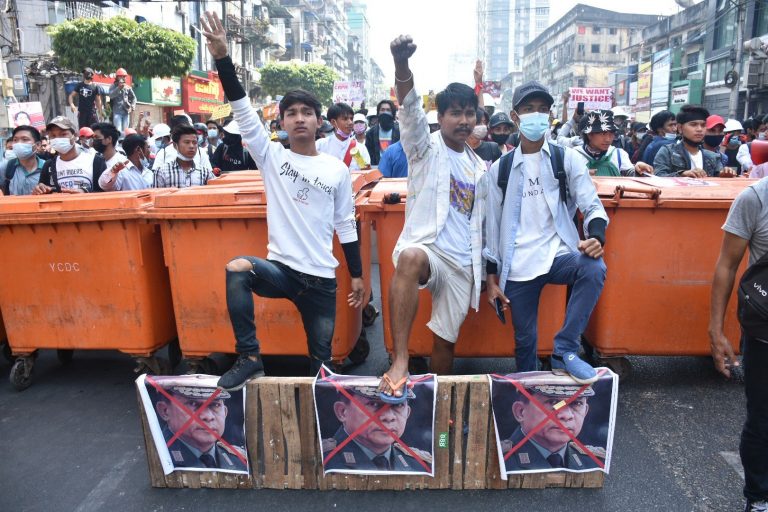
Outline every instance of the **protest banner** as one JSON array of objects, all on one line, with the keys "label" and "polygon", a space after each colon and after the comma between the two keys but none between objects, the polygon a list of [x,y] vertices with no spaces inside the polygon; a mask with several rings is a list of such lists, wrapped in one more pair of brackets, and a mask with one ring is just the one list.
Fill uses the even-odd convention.
[{"label": "protest banner", "polygon": [[584,108],[585,112],[600,109],[611,109],[613,98],[613,91],[611,87],[573,87],[568,89],[570,94],[568,102],[569,118],[571,118],[579,102],[584,102]]},{"label": "protest banner", "polygon": [[39,131],[45,129],[45,120],[42,108],[41,102],[27,102],[23,103],[11,103],[7,105],[8,114],[12,127],[16,127],[22,125],[30,125],[38,129]]},{"label": "protest banner", "polygon": [[359,106],[365,99],[365,82],[361,80],[355,81],[338,81],[334,82],[333,95],[333,99],[334,103],[346,103],[350,105]]}]

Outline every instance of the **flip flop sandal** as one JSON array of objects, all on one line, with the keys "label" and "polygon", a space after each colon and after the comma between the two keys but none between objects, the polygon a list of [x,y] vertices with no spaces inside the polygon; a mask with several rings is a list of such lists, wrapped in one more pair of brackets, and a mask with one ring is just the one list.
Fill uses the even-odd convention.
[{"label": "flip flop sandal", "polygon": [[396,383],[385,373],[382,377],[392,392],[393,393],[402,387],[402,395],[398,397],[394,395],[383,391],[379,392],[379,399],[384,402],[389,404],[398,405],[407,402],[408,389],[407,384],[409,376],[406,376]]}]

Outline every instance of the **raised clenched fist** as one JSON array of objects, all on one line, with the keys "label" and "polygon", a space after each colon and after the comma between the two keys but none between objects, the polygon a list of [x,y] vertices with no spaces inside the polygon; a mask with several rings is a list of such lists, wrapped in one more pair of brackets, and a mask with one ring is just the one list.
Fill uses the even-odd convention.
[{"label": "raised clenched fist", "polygon": [[402,63],[407,62],[409,58],[413,55],[417,47],[413,42],[412,37],[407,35],[400,35],[391,42],[390,49],[395,63]]}]

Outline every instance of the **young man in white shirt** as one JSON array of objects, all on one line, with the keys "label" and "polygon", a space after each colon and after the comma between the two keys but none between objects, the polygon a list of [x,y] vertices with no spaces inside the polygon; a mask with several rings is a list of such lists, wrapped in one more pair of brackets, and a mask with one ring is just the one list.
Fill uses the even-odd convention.
[{"label": "young man in white shirt", "polygon": [[590,175],[597,176],[629,176],[653,174],[653,167],[643,162],[632,163],[628,154],[623,148],[613,146],[617,130],[611,110],[598,110],[591,111],[583,116],[580,123],[580,130],[583,140],[583,144],[574,148],[575,151],[585,158]]},{"label": "young man in white shirt", "polygon": [[350,170],[362,170],[370,167],[370,156],[364,144],[358,143],[354,135],[353,125],[354,111],[350,106],[344,103],[337,103],[328,108],[327,117],[334,129],[334,133],[330,136],[316,140],[316,147],[317,151],[328,154],[342,160],[345,166]]},{"label": "young man in white shirt", "polygon": [[[588,172],[585,159],[570,148],[563,148],[546,141],[549,125],[549,112],[554,100],[545,87],[534,80],[521,85],[514,90],[512,119],[520,128],[520,146],[494,163],[489,172],[486,228],[487,294],[490,305],[510,309],[514,329],[517,372],[537,371],[537,319],[540,294],[546,284],[565,284],[573,286],[567,306],[564,325],[555,337],[551,365],[555,374],[568,374],[580,384],[597,381],[596,370],[578,357],[580,339],[603,288],[606,270],[602,257],[608,219]],[[584,216],[585,240],[580,240],[573,220],[578,206]],[[506,170],[507,181],[499,180]],[[558,168],[553,169],[553,160]]]},{"label": "young man in white shirt", "polygon": [[234,65],[229,57],[225,30],[216,14],[207,13],[201,22],[210,52],[214,58],[224,90],[241,134],[262,174],[267,195],[268,259],[246,256],[235,258],[227,264],[227,305],[236,340],[237,362],[219,379],[218,386],[228,390],[240,389],[248,379],[264,374],[255,327],[253,293],[270,298],[285,298],[293,302],[301,314],[307,338],[311,372],[316,373],[322,364],[331,361],[331,343],[335,326],[336,288],[335,268],[339,265],[331,252],[334,229],[342,245],[351,277],[351,292],[348,297],[349,306],[356,308],[361,306],[365,289],[356,226],[351,178],[347,168],[337,159],[318,152],[315,146],[316,129],[321,124],[320,103],[311,94],[300,90],[287,92],[280,103],[281,122],[290,139],[290,150],[277,142],[273,143],[238,80]]},{"label": "young man in white shirt", "polygon": [[390,288],[389,313],[393,343],[392,365],[384,375],[380,387],[380,398],[386,402],[399,403],[405,400],[408,369],[408,340],[418,306],[419,288],[428,288],[432,295],[432,314],[428,327],[433,332],[432,371],[439,374],[452,373],[454,348],[461,326],[470,306],[478,309],[481,279],[482,229],[485,189],[485,164],[465,143],[476,125],[478,101],[473,89],[465,84],[452,83],[436,96],[440,129],[432,134],[422,106],[422,99],[416,91],[409,61],[416,49],[411,36],[400,36],[390,44],[395,66],[396,90],[400,104],[400,141],[408,160],[408,192],[405,224],[394,251],[395,272]]},{"label": "young man in white shirt", "polygon": [[46,132],[50,140],[50,146],[58,154],[46,162],[41,172],[39,184],[33,189],[33,194],[47,194],[55,192],[68,193],[79,193],[98,192],[102,191],[98,183],[99,178],[106,168],[104,158],[97,153],[91,153],[83,149],[76,143],[77,131],[73,123],[64,116],[59,116],[52,119],[46,126]]},{"label": "young man in white shirt", "polygon": [[104,191],[140,190],[153,187],[153,174],[149,167],[148,157],[149,153],[149,147],[144,136],[133,134],[125,137],[123,141],[123,148],[127,156],[110,167],[100,177],[99,184]]}]

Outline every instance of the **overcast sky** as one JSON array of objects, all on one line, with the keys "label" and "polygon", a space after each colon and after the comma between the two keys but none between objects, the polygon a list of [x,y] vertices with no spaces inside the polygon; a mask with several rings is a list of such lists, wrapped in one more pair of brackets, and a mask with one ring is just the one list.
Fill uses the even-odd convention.
[{"label": "overcast sky", "polygon": [[[441,90],[450,81],[472,81],[472,68],[466,69],[466,76],[449,76],[458,72],[452,62],[456,53],[476,53],[476,0],[453,2],[441,0],[359,0],[368,4],[368,19],[371,26],[371,55],[383,69],[389,83],[393,82],[393,67],[388,44],[398,35],[403,33],[412,35],[418,47],[412,65],[418,89],[425,92],[429,89]],[[616,5],[620,3],[623,7],[619,11],[647,14],[673,14],[680,9],[674,0],[644,0],[640,2],[618,2],[614,0],[550,0],[550,23],[555,22],[578,3],[616,10]]]}]

